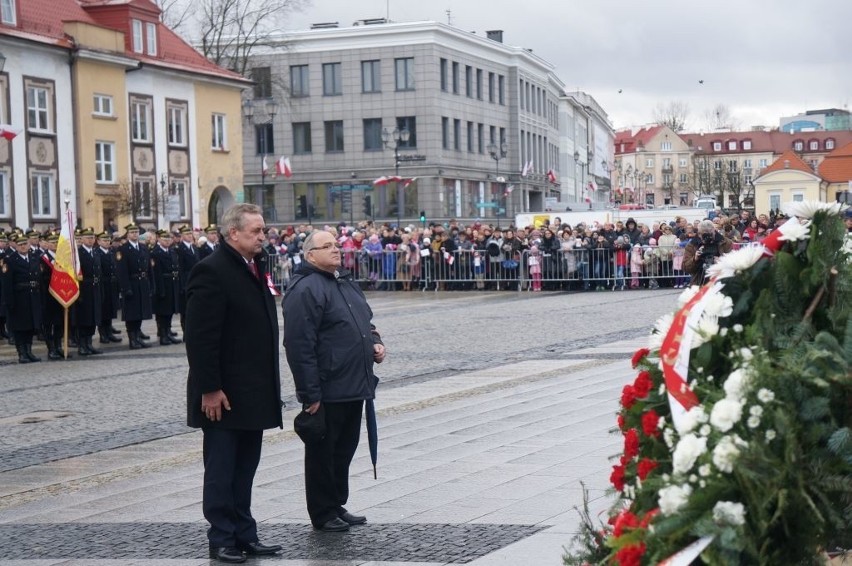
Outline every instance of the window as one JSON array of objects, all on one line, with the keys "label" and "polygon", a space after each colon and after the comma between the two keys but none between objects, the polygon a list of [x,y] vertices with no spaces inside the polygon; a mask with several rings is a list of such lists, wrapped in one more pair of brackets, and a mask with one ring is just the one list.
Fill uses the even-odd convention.
[{"label": "window", "polygon": [[147,55],[153,56],[157,56],[157,27],[155,23],[146,23],[146,42],[147,40],[146,51]]},{"label": "window", "polygon": [[452,91],[454,95],[459,93],[459,62],[452,62]]},{"label": "window", "polygon": [[309,154],[312,152],[311,131],[311,127],[310,122],[292,123],[294,154]]},{"label": "window", "polygon": [[686,173],[681,173],[679,176],[679,182],[681,185],[685,185],[688,181],[688,177]]},{"label": "window", "polygon": [[380,150],[383,148],[382,129],[382,118],[376,118],[372,119],[363,119],[364,139],[364,150]]},{"label": "window", "polygon": [[489,126],[489,145],[492,144],[496,144],[496,127],[494,126]]},{"label": "window", "polygon": [[440,87],[442,91],[447,91],[448,87],[448,60],[444,58],[440,58]]},{"label": "window", "polygon": [[414,58],[397,58],[395,61],[395,80],[396,90],[401,91],[410,90],[414,90]]},{"label": "window", "polygon": [[816,140],[810,140],[809,143],[809,150],[812,151],[817,151],[819,148],[819,142]]},{"label": "window", "polygon": [[668,141],[665,141],[661,143],[661,151],[672,151],[672,142]]},{"label": "window", "polygon": [[493,103],[495,100],[495,75],[493,72],[489,72],[488,77],[488,96],[489,102]]},{"label": "window", "polygon": [[484,134],[484,124],[480,123],[477,125],[478,147],[478,153],[483,154],[485,145]]},{"label": "window", "polygon": [[188,218],[189,204],[188,200],[189,194],[187,190],[187,184],[186,180],[172,180],[169,190],[169,197],[175,201],[177,214],[180,219]]},{"label": "window", "polygon": [[749,170],[751,170],[752,166],[752,159],[744,159],[743,162],[743,168]]},{"label": "window", "polygon": [[679,161],[679,167],[687,167],[687,158],[680,158]]},{"label": "window", "polygon": [[341,63],[328,63],[322,65],[323,79],[323,95],[327,96],[338,95],[342,95],[342,90]]},{"label": "window", "polygon": [[655,181],[654,179],[654,175],[649,173],[646,176],[647,185],[650,186],[654,185]]},{"label": "window", "polygon": [[324,122],[325,140],[325,148],[326,152],[342,152],[344,149],[343,126],[343,120],[337,121],[328,121]]},{"label": "window", "polygon": [[453,131],[454,149],[458,152],[461,148],[461,119],[454,119],[453,124]]},{"label": "window", "polygon": [[736,173],[738,170],[738,162],[735,160],[730,160],[728,166],[728,172],[731,173]]},{"label": "window", "polygon": [[713,145],[713,151],[721,151],[722,149],[722,143],[717,141],[718,142],[713,142],[712,147]]},{"label": "window", "polygon": [[273,153],[275,152],[274,145],[273,126],[270,122],[265,124],[260,124],[255,126],[256,140],[256,153],[259,155],[265,155]]},{"label": "window", "polygon": [[743,184],[744,186],[748,186],[752,183],[753,177],[752,175],[744,175],[743,178]]},{"label": "window", "polygon": [[809,159],[808,163],[812,170],[817,171],[818,165],[818,160],[814,159],[810,160]]},{"label": "window", "polygon": [[28,126],[30,130],[50,131],[50,127],[48,105],[48,88],[28,86],[27,89],[27,106]]},{"label": "window", "polygon": [[498,101],[500,105],[505,105],[505,78],[503,75],[499,75],[498,80]]},{"label": "window", "polygon": [[467,98],[473,98],[473,68],[470,66],[466,66],[465,69],[466,94]]},{"label": "window", "polygon": [[468,120],[467,125],[467,151],[473,153],[474,151],[474,144],[475,140],[474,133],[474,123]]},{"label": "window", "polygon": [[449,118],[447,117],[442,117],[442,149],[450,149],[450,141]]},{"label": "window", "polygon": [[417,147],[416,127],[416,117],[412,116],[407,117],[397,117],[397,127],[400,131],[404,129],[408,130],[410,134],[408,142],[400,142],[399,148],[414,149]]},{"label": "window", "polygon": [[137,53],[143,53],[143,30],[142,21],[133,18],[132,23],[132,50]]},{"label": "window", "polygon": [[131,100],[131,134],[133,142],[139,142],[146,143],[151,141],[150,106],[150,102],[138,100]]},{"label": "window", "polygon": [[152,184],[151,180],[137,180],[134,184],[134,195],[136,214],[137,218],[149,219],[153,217],[153,199]]},{"label": "window", "polygon": [[186,146],[186,111],[185,106],[167,105],[168,131],[168,143],[171,145],[182,146]]},{"label": "window", "polygon": [[728,142],[727,146],[729,151],[736,151],[737,149],[737,142],[736,140],[732,140]]},{"label": "window", "polygon": [[800,140],[798,140],[793,143],[793,149],[796,151],[803,151],[804,147],[804,142]]},{"label": "window", "polygon": [[226,115],[214,113],[211,118],[212,122],[212,139],[211,148],[215,150],[225,151],[227,149],[226,136]]},{"label": "window", "polygon": [[478,100],[482,100],[482,87],[483,73],[482,69],[476,69],[476,97]]},{"label": "window", "polygon": [[4,171],[0,171],[0,217],[7,217],[11,215],[11,193],[9,189],[8,177],[8,173]]},{"label": "window", "polygon": [[768,160],[765,158],[761,158],[763,159],[759,159],[759,168],[766,168],[768,163]]},{"label": "window", "polygon": [[31,192],[32,214],[33,218],[51,218],[56,216],[56,198],[53,188],[54,183],[52,175],[44,173],[33,173],[31,179]]},{"label": "window", "polygon": [[742,149],[745,150],[751,150],[752,148],[752,141],[750,140],[743,140],[742,143]]},{"label": "window", "polygon": [[770,210],[780,210],[781,198],[781,194],[769,194],[769,204]]},{"label": "window", "polygon": [[15,0],[0,0],[0,21],[6,24],[12,25],[16,25],[16,17]]},{"label": "window", "polygon": [[115,161],[114,163],[115,152],[114,143],[110,142],[105,142],[97,141],[95,147],[96,183],[115,183],[115,178],[114,174],[115,168]]},{"label": "window", "polygon": [[362,61],[361,65],[362,77],[362,92],[367,93],[376,93],[381,92],[380,60],[370,60],[368,61]]},{"label": "window", "polygon": [[653,168],[654,166],[654,159],[652,158],[647,158],[646,161],[646,168]]},{"label": "window", "polygon": [[309,72],[308,65],[295,65],[290,67],[290,84],[291,96],[296,97],[305,97],[309,96]]},{"label": "window", "polygon": [[664,169],[669,169],[672,167],[671,162],[671,158],[670,158],[666,157],[668,158],[663,158],[663,162],[662,165]]},{"label": "window", "polygon": [[792,201],[795,202],[803,202],[804,200],[804,194],[800,192],[799,192],[792,194]]},{"label": "window", "polygon": [[254,97],[255,99],[272,97],[272,84],[271,71],[270,67],[256,67],[251,69],[251,79],[255,82],[254,89]]},{"label": "window", "polygon": [[722,162],[721,160],[717,160],[715,161],[714,162],[714,169],[718,171],[722,170]]},{"label": "window", "polygon": [[835,147],[835,140],[831,138],[825,140],[825,149],[828,150],[833,150]]},{"label": "window", "polygon": [[93,98],[93,114],[100,116],[113,116],[113,101],[112,96],[106,95],[95,94]]}]

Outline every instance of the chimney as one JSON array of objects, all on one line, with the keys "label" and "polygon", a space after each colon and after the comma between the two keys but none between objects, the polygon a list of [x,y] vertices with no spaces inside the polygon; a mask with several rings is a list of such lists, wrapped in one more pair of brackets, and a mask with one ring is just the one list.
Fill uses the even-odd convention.
[{"label": "chimney", "polygon": [[486,33],[487,38],[494,41],[499,43],[503,43],[503,30],[487,30]]}]

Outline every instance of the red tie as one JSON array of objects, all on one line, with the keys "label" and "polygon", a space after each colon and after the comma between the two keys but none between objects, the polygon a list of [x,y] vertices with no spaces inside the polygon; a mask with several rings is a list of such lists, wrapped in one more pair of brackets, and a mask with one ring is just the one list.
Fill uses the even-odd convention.
[{"label": "red tie", "polygon": [[256,264],[255,264],[253,260],[249,262],[248,261],[248,265],[249,269],[256,279],[259,279],[259,275]]}]

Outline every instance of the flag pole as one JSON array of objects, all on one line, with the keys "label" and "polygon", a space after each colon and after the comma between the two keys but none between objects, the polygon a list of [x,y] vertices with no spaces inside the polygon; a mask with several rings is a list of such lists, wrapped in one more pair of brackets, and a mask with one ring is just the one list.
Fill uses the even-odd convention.
[{"label": "flag pole", "polygon": [[69,324],[69,310],[67,306],[64,309],[64,321],[63,344],[63,351],[64,359],[67,360],[68,358],[68,346]]}]

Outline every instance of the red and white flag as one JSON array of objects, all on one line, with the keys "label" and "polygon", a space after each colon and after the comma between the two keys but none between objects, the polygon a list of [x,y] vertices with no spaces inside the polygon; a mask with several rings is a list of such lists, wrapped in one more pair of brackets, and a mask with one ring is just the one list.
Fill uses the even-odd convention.
[{"label": "red and white flag", "polygon": [[547,178],[548,180],[551,184],[555,184],[557,182],[557,178],[554,171],[550,168],[547,173]]},{"label": "red and white flag", "polygon": [[414,177],[412,178],[411,178],[403,180],[403,188],[408,188],[417,178],[418,177]]},{"label": "red and white flag", "polygon": [[534,172],[534,167],[533,162],[531,159],[527,164],[527,174],[533,174]]},{"label": "red and white flag", "polygon": [[8,124],[0,124],[0,137],[10,141],[16,137],[22,130],[15,128]]},{"label": "red and white flag", "polygon": [[267,161],[267,157],[265,154],[262,159],[262,165],[261,170],[262,168],[262,174],[265,175],[269,172],[269,167]]},{"label": "red and white flag", "polygon": [[50,293],[62,306],[66,308],[73,304],[79,297],[79,282],[82,278],[77,253],[77,249],[73,242],[72,236],[73,232],[72,228],[76,223],[73,212],[68,208],[64,221],[61,226],[60,236],[56,251],[56,258],[52,266],[52,271],[48,289]]},{"label": "red and white flag", "polygon": [[402,181],[402,177],[396,176],[382,176],[373,181],[373,186],[382,186],[394,181],[398,182]]},{"label": "red and white flag", "polygon": [[282,156],[276,163],[276,174],[279,176],[283,175],[284,177],[288,178],[292,177],[292,170],[289,159]]},{"label": "red and white flag", "polygon": [[529,171],[530,164],[528,163],[524,163],[522,168],[521,175],[522,177],[526,177],[528,175]]}]

